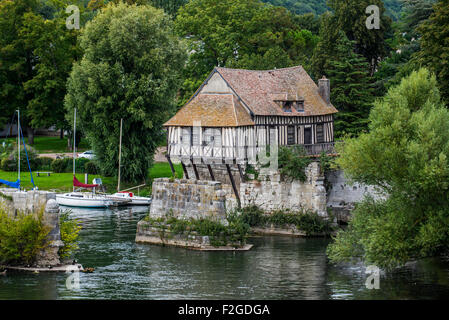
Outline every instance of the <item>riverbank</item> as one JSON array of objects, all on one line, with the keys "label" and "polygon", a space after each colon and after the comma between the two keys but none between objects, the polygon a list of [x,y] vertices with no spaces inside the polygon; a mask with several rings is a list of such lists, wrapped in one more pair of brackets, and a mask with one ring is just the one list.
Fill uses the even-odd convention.
[{"label": "riverbank", "polygon": [[[62,192],[67,192],[72,191],[73,185],[73,173],[52,173],[50,176],[42,175],[38,177],[33,171],[33,179],[39,190],[48,190],[46,191],[56,190]],[[154,179],[162,177],[171,177],[172,173],[168,163],[155,163],[149,171],[149,184],[146,188],[142,189],[142,194],[149,194],[151,189],[151,184]],[[104,177],[100,175],[89,175],[89,183],[95,178],[101,178],[107,189],[115,192],[117,184],[117,178],[111,177]],[[28,171],[26,171],[21,173],[21,186],[26,189],[29,190],[33,188],[30,175]],[[7,172],[0,169],[0,178],[6,180],[13,181],[17,181],[17,172]],[[178,178],[182,177],[182,169],[181,165],[174,165]],[[127,184],[122,182],[121,187],[124,189],[134,186],[136,184]],[[84,182],[84,173],[78,173],[77,176],[78,180]]]}]

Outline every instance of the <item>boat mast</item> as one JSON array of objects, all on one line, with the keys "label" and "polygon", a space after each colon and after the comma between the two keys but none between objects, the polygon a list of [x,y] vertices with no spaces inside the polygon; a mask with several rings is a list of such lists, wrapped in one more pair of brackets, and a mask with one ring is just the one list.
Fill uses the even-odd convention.
[{"label": "boat mast", "polygon": [[[74,122],[73,139],[73,175],[75,178],[75,172],[76,174],[75,167],[75,160],[76,144],[76,107],[74,110]],[[75,191],[75,186],[73,186],[73,191]]]},{"label": "boat mast", "polygon": [[121,191],[120,190],[120,186],[121,172],[121,154],[122,136],[122,132],[123,118],[121,118],[120,127],[120,134],[119,151],[119,159],[118,176],[118,181],[117,192]]},{"label": "boat mast", "polygon": [[[21,150],[20,141],[20,110],[17,110],[18,114],[18,126],[17,130],[18,130],[17,135],[18,141],[17,139],[18,153],[18,179],[20,182],[20,148]],[[20,189],[20,184],[19,186],[19,191]]]}]

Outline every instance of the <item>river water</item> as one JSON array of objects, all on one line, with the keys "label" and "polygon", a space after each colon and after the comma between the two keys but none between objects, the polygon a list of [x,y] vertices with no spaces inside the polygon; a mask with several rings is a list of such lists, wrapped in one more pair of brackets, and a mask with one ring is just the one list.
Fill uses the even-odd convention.
[{"label": "river water", "polygon": [[392,273],[380,274],[380,289],[367,289],[365,285],[367,277],[364,265],[348,265],[334,266],[327,263],[325,252],[329,239],[303,239],[284,237],[256,237],[248,239],[254,246],[252,250],[245,252],[200,252],[177,248],[138,244],[134,242],[137,222],[147,214],[147,208],[122,208],[111,210],[72,209],[71,217],[81,219],[83,228],[80,234],[80,248],[75,257],[83,266],[96,268],[93,273],[80,273],[80,289],[70,290],[66,287],[67,273],[34,274],[9,272],[5,275],[0,275],[0,299],[280,299],[436,299],[449,297],[449,262],[441,259],[428,259],[413,263]]}]

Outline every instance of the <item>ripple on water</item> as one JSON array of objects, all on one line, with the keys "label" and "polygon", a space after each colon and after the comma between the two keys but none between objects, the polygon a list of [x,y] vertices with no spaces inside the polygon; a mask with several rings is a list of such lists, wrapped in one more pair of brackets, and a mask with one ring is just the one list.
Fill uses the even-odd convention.
[{"label": "ripple on water", "polygon": [[365,268],[362,264],[335,266],[328,264],[325,252],[329,239],[306,239],[283,237],[264,237],[250,238],[249,242],[254,244],[254,248],[247,252],[199,252],[178,248],[135,244],[136,223],[146,215],[147,208],[120,208],[112,210],[96,210],[72,209],[71,217],[81,219],[83,227],[80,236],[80,249],[75,258],[84,266],[96,268],[93,273],[80,273],[80,289],[76,291],[68,290],[65,285],[67,274],[47,275],[9,274],[0,278],[0,299],[384,299],[435,298],[449,295],[449,270],[447,261],[424,261],[381,277],[381,290],[373,291],[365,288]]}]

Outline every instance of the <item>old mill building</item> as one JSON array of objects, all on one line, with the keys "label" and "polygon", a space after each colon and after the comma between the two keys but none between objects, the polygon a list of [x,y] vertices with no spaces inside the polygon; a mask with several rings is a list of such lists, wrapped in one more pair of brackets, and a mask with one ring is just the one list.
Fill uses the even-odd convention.
[{"label": "old mill building", "polygon": [[330,81],[324,77],[316,84],[302,66],[262,71],[235,69],[216,67],[187,103],[164,125],[168,131],[168,142],[167,159],[182,159],[185,176],[189,178],[186,165],[193,166],[195,177],[200,179],[196,164],[208,165],[210,177],[206,180],[216,180],[208,160],[226,165],[230,174],[230,166],[238,167],[241,175],[242,173],[240,166],[253,158],[259,149],[276,141],[280,146],[303,145],[310,155],[332,150],[334,141],[334,115],[338,112],[330,100]]}]

